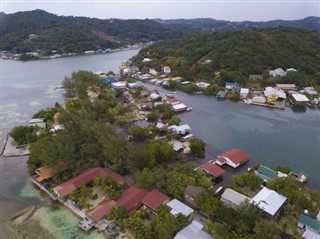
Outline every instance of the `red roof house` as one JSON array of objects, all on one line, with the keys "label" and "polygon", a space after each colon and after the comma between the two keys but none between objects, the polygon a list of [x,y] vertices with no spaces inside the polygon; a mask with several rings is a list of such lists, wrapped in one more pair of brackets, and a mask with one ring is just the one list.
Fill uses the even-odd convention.
[{"label": "red roof house", "polygon": [[116,202],[114,200],[106,199],[102,201],[95,207],[90,211],[89,210],[88,214],[93,220],[97,222],[99,221],[108,214],[112,206],[116,206]]},{"label": "red roof house", "polygon": [[181,102],[181,101],[175,98],[167,98],[165,101],[167,104],[172,105],[180,104]]},{"label": "red roof house", "polygon": [[158,206],[170,200],[170,197],[167,196],[163,194],[157,190],[152,190],[142,199],[142,203],[149,208],[154,211],[157,211]]},{"label": "red roof house", "polygon": [[126,209],[127,212],[131,212],[138,209],[141,205],[142,207],[142,200],[148,193],[150,191],[145,188],[137,187],[136,185],[132,185],[122,193],[121,197],[116,201],[117,206],[122,205],[124,205]]},{"label": "red roof house", "polygon": [[217,156],[217,158],[216,163],[221,166],[225,164],[227,164],[232,167],[235,168],[236,168],[248,161],[250,156],[249,155],[249,154],[242,150],[233,148],[227,151],[222,154]]},{"label": "red roof house", "polygon": [[199,166],[198,168],[199,168],[206,172],[210,174],[215,178],[221,177],[225,171],[225,170],[218,166],[216,163],[210,161],[206,163]]},{"label": "red roof house", "polygon": [[54,193],[60,197],[61,198],[65,197],[73,191],[79,188],[87,183],[91,181],[95,178],[99,176],[105,176],[107,175],[112,177],[114,181],[120,182],[124,182],[124,177],[112,171],[111,169],[107,168],[96,167],[89,170],[88,170],[74,178],[71,179],[53,188]]}]

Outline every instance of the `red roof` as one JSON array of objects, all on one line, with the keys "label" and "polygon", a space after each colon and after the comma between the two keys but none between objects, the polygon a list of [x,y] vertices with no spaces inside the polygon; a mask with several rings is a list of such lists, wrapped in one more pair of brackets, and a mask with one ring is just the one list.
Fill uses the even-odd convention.
[{"label": "red roof", "polygon": [[147,195],[149,191],[145,188],[141,188],[136,186],[137,185],[132,185],[122,193],[121,197],[116,201],[117,206],[120,205],[124,205],[126,209],[127,212],[130,212],[139,208],[142,204],[142,199]]},{"label": "red roof", "polygon": [[166,101],[167,104],[173,105],[181,103],[181,101],[175,98],[167,98]]},{"label": "red roof", "polygon": [[143,198],[142,203],[148,207],[155,211],[157,210],[158,206],[171,199],[167,196],[163,194],[157,190],[152,190],[154,191],[151,191]]},{"label": "red roof", "polygon": [[53,188],[53,191],[57,193],[59,197],[63,197],[67,195],[73,191],[79,188],[83,185],[91,181],[95,178],[99,176],[104,176],[108,175],[112,177],[115,181],[119,182],[123,182],[124,181],[124,177],[112,171],[111,169],[107,168],[95,167],[81,174],[76,177],[69,180]]},{"label": "red roof", "polygon": [[225,170],[221,168],[221,167],[216,164],[212,162],[208,162],[204,164],[199,166],[202,169],[206,171],[215,177],[219,177],[222,176],[225,171]]},{"label": "red roof", "polygon": [[227,161],[225,158],[221,157],[216,159],[222,164],[226,163]]},{"label": "red roof", "polygon": [[108,214],[111,207],[116,205],[116,203],[114,200],[106,199],[102,201],[95,207],[90,211],[89,210],[88,214],[93,220],[97,222],[101,220],[102,218]]},{"label": "red roof", "polygon": [[249,154],[244,151],[240,149],[236,149],[234,148],[232,149],[231,149],[218,156],[219,157],[225,157],[229,159],[234,163],[236,164],[245,162],[246,161],[249,159]]}]

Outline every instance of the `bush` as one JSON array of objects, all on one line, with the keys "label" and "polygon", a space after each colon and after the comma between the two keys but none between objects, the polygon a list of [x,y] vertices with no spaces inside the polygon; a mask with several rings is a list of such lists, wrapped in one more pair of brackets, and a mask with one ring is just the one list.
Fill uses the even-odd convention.
[{"label": "bush", "polygon": [[190,144],[191,154],[192,154],[197,157],[202,158],[206,157],[205,156],[205,148],[206,144],[203,140],[195,138],[190,140]]},{"label": "bush", "polygon": [[10,138],[11,137],[20,145],[29,143],[34,142],[37,140],[37,136],[36,133],[38,128],[33,126],[18,126],[14,128],[13,128],[9,134]]}]

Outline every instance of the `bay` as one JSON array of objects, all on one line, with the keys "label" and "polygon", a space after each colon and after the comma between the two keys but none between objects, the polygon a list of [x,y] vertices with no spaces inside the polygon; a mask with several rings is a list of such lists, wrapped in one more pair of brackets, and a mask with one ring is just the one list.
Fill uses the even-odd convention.
[{"label": "bay", "polygon": [[[213,97],[201,95],[191,95],[176,91],[175,96],[194,108],[192,112],[180,114],[183,123],[189,124],[196,137],[204,139],[207,143],[208,157],[213,158],[218,154],[233,147],[243,149],[251,155],[251,160],[246,166],[241,168],[238,173],[257,163],[263,163],[271,167],[280,165],[292,167],[295,171],[308,173],[311,179],[308,185],[312,188],[320,189],[320,111],[307,109],[300,112],[294,112],[290,107],[283,111],[279,110],[247,105],[241,102],[218,101]],[[31,116],[42,108],[53,106],[57,102],[63,103],[64,99],[64,91],[56,88],[61,85],[63,78],[78,70],[89,70],[93,72],[111,70],[117,73],[120,64],[136,54],[139,50],[134,50],[100,55],[84,56],[38,61],[20,62],[0,60],[1,68],[1,149],[7,133],[12,127],[22,124],[27,124]],[[10,217],[23,208],[30,205],[37,205],[38,209],[32,219],[25,227],[30,236],[38,232],[40,238],[69,238],[100,238],[98,234],[85,234],[76,228],[77,218],[66,209],[52,202],[47,196],[38,190],[29,182],[26,163],[28,157],[6,158],[1,157],[0,166],[0,178],[1,182],[0,207],[1,224]],[[1,225],[0,232],[0,238],[15,238]],[[167,92],[160,87],[145,83],[146,87],[159,89],[163,93]],[[54,234],[62,226],[62,234]],[[235,172],[228,172],[228,176]]]}]

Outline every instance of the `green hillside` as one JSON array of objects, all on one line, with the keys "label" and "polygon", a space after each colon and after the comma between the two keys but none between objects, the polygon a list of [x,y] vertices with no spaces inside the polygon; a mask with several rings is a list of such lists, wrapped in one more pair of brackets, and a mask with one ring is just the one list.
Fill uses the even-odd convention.
[{"label": "green hillside", "polygon": [[[313,31],[293,28],[267,28],[262,29],[243,31],[227,31],[211,33],[206,33],[177,40],[166,41],[153,44],[148,47],[141,50],[137,56],[133,58],[134,63],[143,71],[148,67],[154,67],[159,70],[163,65],[169,65],[172,69],[173,75],[178,75],[183,77],[187,80],[199,80],[212,81],[215,77],[215,72],[220,72],[220,78],[224,81],[236,81],[240,83],[246,83],[250,74],[262,74],[267,75],[268,69],[281,68],[285,69],[290,68],[296,68],[301,74],[297,74],[298,79],[307,77],[308,79],[319,85],[320,81],[320,38],[318,33]],[[140,61],[145,57],[152,58],[152,62],[146,66]]]}]

